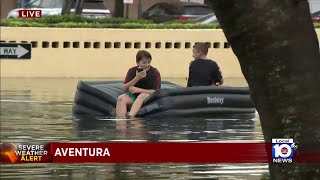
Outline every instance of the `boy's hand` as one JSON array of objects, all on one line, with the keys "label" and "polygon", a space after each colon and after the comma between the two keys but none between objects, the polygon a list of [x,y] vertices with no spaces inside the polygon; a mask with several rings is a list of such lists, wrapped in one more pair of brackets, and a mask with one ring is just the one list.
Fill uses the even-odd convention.
[{"label": "boy's hand", "polygon": [[223,84],[223,79],[219,80],[221,81],[216,81],[211,84],[213,86],[218,86]]},{"label": "boy's hand", "polygon": [[140,72],[136,71],[136,76],[139,80],[147,76],[145,75],[147,74],[145,70],[144,70]]},{"label": "boy's hand", "polygon": [[221,80],[217,83],[220,85],[221,85],[225,82],[224,81],[222,77]]}]

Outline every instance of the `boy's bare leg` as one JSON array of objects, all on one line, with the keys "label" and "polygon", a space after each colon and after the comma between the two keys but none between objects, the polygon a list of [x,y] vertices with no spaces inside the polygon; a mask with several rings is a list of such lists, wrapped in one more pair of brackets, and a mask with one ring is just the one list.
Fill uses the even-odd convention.
[{"label": "boy's bare leg", "polygon": [[133,102],[131,98],[127,95],[125,94],[123,94],[119,96],[117,100],[116,111],[116,117],[119,118],[125,118],[126,116],[127,110],[127,106],[128,104],[132,104]]},{"label": "boy's bare leg", "polygon": [[117,120],[116,123],[116,131],[117,129],[116,133],[116,137],[118,138],[122,138],[122,139],[126,138],[127,126],[127,121],[121,120]]},{"label": "boy's bare leg", "polygon": [[130,111],[129,115],[132,117],[135,117],[138,112],[141,108],[142,105],[149,95],[150,94],[147,94],[141,93],[137,98],[133,104]]}]

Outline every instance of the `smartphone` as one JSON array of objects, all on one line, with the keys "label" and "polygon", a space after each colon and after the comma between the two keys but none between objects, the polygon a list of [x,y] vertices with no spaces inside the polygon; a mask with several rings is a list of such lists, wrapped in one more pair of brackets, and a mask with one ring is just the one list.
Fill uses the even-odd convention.
[{"label": "smartphone", "polygon": [[142,67],[138,67],[137,70],[139,72],[143,71],[144,69]]}]

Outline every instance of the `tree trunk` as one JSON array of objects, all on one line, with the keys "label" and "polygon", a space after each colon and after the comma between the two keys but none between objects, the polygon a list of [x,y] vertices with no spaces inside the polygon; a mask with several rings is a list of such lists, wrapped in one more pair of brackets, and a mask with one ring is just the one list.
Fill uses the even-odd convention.
[{"label": "tree trunk", "polygon": [[84,2],[84,0],[78,0],[76,1],[75,12],[76,15],[81,15],[82,13]]},{"label": "tree trunk", "polygon": [[124,5],[123,0],[115,0],[114,15],[114,17],[124,17]]},{"label": "tree trunk", "polygon": [[70,14],[70,12],[72,4],[72,0],[64,0],[63,3],[62,12],[61,13],[62,15],[69,14]]},{"label": "tree trunk", "polygon": [[[212,0],[214,11],[225,34],[228,41],[231,45],[232,49],[239,60],[242,71],[248,83],[251,90],[251,95],[259,114],[264,135],[265,141],[270,143],[272,138],[292,138],[299,144],[297,152],[320,152],[320,63],[319,44],[315,30],[310,15],[308,0]],[[269,164],[270,176],[272,180],[283,179],[314,179],[319,178],[319,165],[294,164],[288,165]],[[271,149],[267,149],[267,152],[271,154]]]}]

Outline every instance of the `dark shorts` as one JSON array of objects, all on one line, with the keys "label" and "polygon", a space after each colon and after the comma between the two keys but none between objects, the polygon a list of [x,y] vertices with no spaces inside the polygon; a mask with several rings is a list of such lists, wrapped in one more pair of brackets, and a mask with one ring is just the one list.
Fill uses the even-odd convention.
[{"label": "dark shorts", "polygon": [[138,94],[134,94],[129,91],[125,92],[125,94],[129,96],[132,100],[134,102],[137,98]]}]

